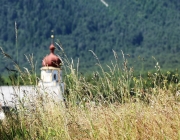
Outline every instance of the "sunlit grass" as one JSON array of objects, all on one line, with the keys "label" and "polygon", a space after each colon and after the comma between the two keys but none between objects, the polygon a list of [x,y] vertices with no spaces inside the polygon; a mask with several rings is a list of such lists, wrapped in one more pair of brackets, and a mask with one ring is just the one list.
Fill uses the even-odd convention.
[{"label": "sunlit grass", "polygon": [[[66,100],[66,107],[51,100],[49,98],[45,104],[39,97],[36,102],[27,108],[21,107],[17,110],[9,112],[5,120],[1,121],[0,130],[0,137],[4,139],[70,139],[85,140],[96,139],[100,140],[131,139],[179,139],[180,135],[179,126],[180,126],[179,89],[179,75],[175,73],[173,77],[170,72],[163,74],[158,63],[156,65],[155,73],[148,73],[148,77],[145,78],[140,75],[134,75],[134,71],[132,67],[129,67],[128,62],[123,53],[122,54],[123,62],[119,61],[119,57],[115,51],[114,54],[115,60],[108,66],[109,70],[105,71],[96,55],[92,52],[97,61],[97,66],[100,67],[100,71],[94,71],[90,77],[88,78],[78,72],[78,65],[74,67],[73,60],[69,61],[66,57],[62,57],[64,64],[63,68],[64,72],[64,80],[66,84],[65,94]],[[30,83],[37,78],[33,71],[35,69],[33,64],[31,63],[32,69],[30,72],[27,68],[21,69],[19,66],[15,65],[16,70],[19,71],[21,80],[26,83]],[[33,62],[30,58],[28,62]]]},{"label": "sunlit grass", "polygon": [[9,117],[4,121],[2,122],[0,130],[1,134],[1,138],[8,139],[75,139],[117,139],[179,139],[180,113],[179,104],[173,96],[165,95],[169,93],[165,93],[163,91],[156,97],[152,97],[150,105],[145,104],[142,102],[138,102],[122,104],[117,103],[109,104],[105,106],[101,105],[95,105],[92,103],[86,103],[85,106],[70,106],[67,108],[62,108],[58,105],[54,105],[52,106],[47,104],[45,110],[42,110],[42,107],[38,106],[35,110],[28,113],[20,113],[18,117],[15,114],[13,117]]}]

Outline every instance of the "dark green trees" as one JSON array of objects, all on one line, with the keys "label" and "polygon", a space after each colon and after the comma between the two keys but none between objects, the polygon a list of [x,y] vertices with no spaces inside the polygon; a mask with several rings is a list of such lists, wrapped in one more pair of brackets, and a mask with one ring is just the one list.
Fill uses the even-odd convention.
[{"label": "dark green trees", "polygon": [[[15,59],[17,49],[15,46],[16,42],[14,25],[15,21],[17,22],[18,32],[18,39],[19,63],[28,68],[28,64],[25,59],[24,54],[29,54],[33,53],[37,61],[37,71],[40,67],[43,56],[49,53],[48,48],[50,44],[50,34],[52,29],[54,30],[56,37],[56,42],[58,38],[62,42],[65,52],[69,58],[73,58],[75,61],[80,57],[80,67],[87,68],[92,68],[95,62],[94,58],[88,50],[93,50],[98,56],[102,63],[110,62],[113,57],[112,48],[121,56],[121,50],[126,54],[130,54],[129,61],[131,63],[137,68],[142,64],[138,60],[138,56],[145,58],[144,66],[145,70],[153,69],[154,64],[150,57],[155,56],[163,68],[174,69],[175,67],[179,67],[179,57],[180,45],[179,35],[180,25],[179,23],[180,17],[178,5],[180,5],[179,2],[167,0],[163,1],[147,0],[129,0],[125,1],[113,0],[114,1],[106,0],[109,5],[109,7],[104,6],[100,1],[94,0],[56,0],[52,1],[48,0],[39,1],[23,0],[16,1],[8,0],[2,0],[0,10],[0,46]],[[4,72],[4,65],[12,65],[8,62],[0,61],[0,70]]]}]

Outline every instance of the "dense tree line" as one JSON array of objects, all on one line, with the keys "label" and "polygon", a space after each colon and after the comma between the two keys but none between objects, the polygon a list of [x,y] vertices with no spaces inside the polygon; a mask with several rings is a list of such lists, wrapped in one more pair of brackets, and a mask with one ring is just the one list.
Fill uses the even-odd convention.
[{"label": "dense tree line", "polygon": [[[26,67],[29,67],[24,55],[33,53],[36,61],[37,61],[37,71],[40,67],[42,58],[49,53],[48,49],[50,42],[50,36],[51,30],[54,30],[56,37],[56,41],[60,40],[68,57],[73,59],[76,61],[80,57],[80,66],[82,70],[92,68],[94,67],[95,60],[90,50],[94,51],[97,55],[102,63],[110,62],[113,58],[113,54],[112,50],[115,50],[121,58],[121,49],[125,54],[129,54],[128,60],[136,69],[149,70],[154,68],[155,62],[152,56],[156,58],[160,65],[165,69],[172,69],[179,68],[179,61],[180,41],[179,37],[180,25],[179,21],[180,17],[180,2],[175,0],[166,0],[162,1],[150,0],[112,0],[114,1],[106,0],[110,7],[106,7],[101,1],[93,0],[44,0],[40,1],[24,0],[15,1],[11,0],[1,0],[0,15],[0,46],[15,59],[17,59],[17,50],[19,51],[18,58],[20,64]],[[4,71],[6,67],[11,67],[12,64],[8,61],[3,59],[1,55],[0,70]],[[15,31],[15,21],[17,24],[17,35]]]}]

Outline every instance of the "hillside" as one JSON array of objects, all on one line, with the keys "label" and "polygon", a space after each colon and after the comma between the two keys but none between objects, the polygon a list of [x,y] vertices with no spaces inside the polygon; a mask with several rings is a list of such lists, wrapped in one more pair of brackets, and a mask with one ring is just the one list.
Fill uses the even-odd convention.
[{"label": "hillside", "polygon": [[[54,30],[57,43],[59,39],[69,59],[70,58],[74,58],[75,63],[79,57],[80,63],[80,67],[82,71],[94,68],[95,58],[89,50],[93,50],[97,55],[102,63],[109,62],[114,59],[112,50],[116,51],[120,59],[122,58],[121,49],[126,54],[130,64],[137,70],[145,70],[145,71],[153,69],[156,63],[152,57],[153,55],[157,60],[162,68],[167,69],[171,69],[180,68],[179,63],[180,41],[179,37],[180,25],[179,21],[180,17],[179,10],[180,2],[173,0],[155,1],[157,0],[129,0],[125,1],[121,0],[105,0],[109,5],[107,8],[101,1],[93,0],[52,0],[54,1],[46,0],[41,1],[21,0],[17,1],[9,0],[2,0],[0,10],[0,46],[15,59],[17,59],[17,49],[19,62],[24,67],[28,67],[28,63],[25,59],[24,54],[33,54],[36,62],[37,60],[37,73],[41,65],[42,58],[49,53],[48,48],[50,44],[50,38],[51,30]],[[4,71],[6,67],[10,68],[12,64],[12,63],[1,58],[0,65],[0,70]],[[16,43],[15,22],[17,23],[17,29],[18,31]]]}]

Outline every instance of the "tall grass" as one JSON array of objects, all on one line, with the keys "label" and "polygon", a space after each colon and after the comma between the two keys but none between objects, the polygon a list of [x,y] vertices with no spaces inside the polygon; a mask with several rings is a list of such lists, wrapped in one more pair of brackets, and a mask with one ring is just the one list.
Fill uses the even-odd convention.
[{"label": "tall grass", "polygon": [[[0,122],[0,137],[3,139],[67,139],[87,140],[94,139],[104,140],[127,139],[179,139],[180,135],[179,126],[180,126],[179,89],[180,84],[178,82],[179,75],[176,73],[172,76],[170,72],[163,73],[158,63],[156,65],[157,70],[153,73],[148,73],[148,77],[145,79],[140,74],[135,76],[133,68],[128,65],[128,61],[125,57],[124,52],[120,58],[117,53],[113,51],[115,60],[111,62],[111,65],[107,65],[108,70],[104,69],[95,53],[91,51],[97,61],[97,65],[100,69],[100,71],[94,71],[89,78],[79,73],[78,68],[79,63],[75,67],[72,59],[70,62],[64,53],[62,54],[63,64],[64,80],[66,85],[65,94],[67,107],[64,107],[60,104],[55,102],[48,98],[45,104],[42,98],[37,98],[36,101],[27,108],[22,105],[19,110],[14,111],[10,111],[5,120]],[[32,57],[28,59],[31,65],[32,66],[31,70],[24,68],[22,69],[14,62],[16,70],[18,71],[22,80],[25,84],[37,79],[36,74],[33,72],[34,68]],[[11,59],[11,57],[1,49],[2,54]],[[62,52],[61,44],[57,44],[61,49]],[[124,61],[120,61],[121,58]]]}]

